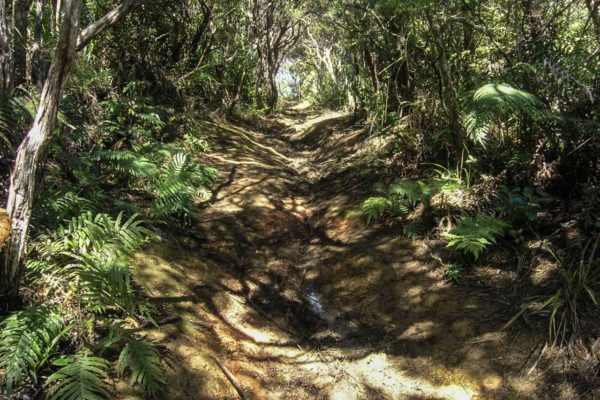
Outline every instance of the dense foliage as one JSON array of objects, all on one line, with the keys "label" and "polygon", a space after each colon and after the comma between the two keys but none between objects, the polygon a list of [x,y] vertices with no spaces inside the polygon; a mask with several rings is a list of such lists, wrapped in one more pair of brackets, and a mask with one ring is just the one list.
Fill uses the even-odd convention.
[{"label": "dense foliage", "polygon": [[[112,397],[111,374],[126,375],[152,397],[161,397],[163,358],[158,347],[144,338],[143,329],[156,323],[131,271],[131,256],[165,229],[178,230],[193,222],[219,172],[202,160],[210,148],[199,122],[213,112],[246,116],[273,113],[281,104],[280,89],[289,99],[309,101],[314,107],[346,110],[368,124],[371,135],[392,136],[396,145],[379,167],[385,187],[365,200],[361,208],[368,225],[401,219],[407,236],[433,238],[443,243],[435,256],[449,278],[460,284],[463,273],[499,246],[515,248],[519,258],[553,260],[559,269],[542,287],[531,287],[512,322],[529,311],[547,317],[551,340],[562,343],[591,339],[600,329],[590,316],[598,312],[600,213],[600,125],[598,121],[600,90],[600,1],[485,0],[441,1],[382,0],[287,1],[279,0],[187,0],[166,4],[157,1],[131,2],[132,13],[82,47],[60,95],[60,104],[50,137],[33,175],[38,182],[27,244],[27,262],[11,273],[3,269],[0,279],[15,285],[23,306],[3,299],[3,308],[12,308],[0,325],[0,378],[7,396],[44,389],[49,399],[100,399]],[[61,14],[61,1],[0,1],[0,197],[8,197],[11,168],[28,131],[45,109],[43,84],[53,72],[49,65],[60,56],[61,31],[69,17]],[[83,1],[80,19],[82,28],[98,20],[120,2],[112,0]]]}]

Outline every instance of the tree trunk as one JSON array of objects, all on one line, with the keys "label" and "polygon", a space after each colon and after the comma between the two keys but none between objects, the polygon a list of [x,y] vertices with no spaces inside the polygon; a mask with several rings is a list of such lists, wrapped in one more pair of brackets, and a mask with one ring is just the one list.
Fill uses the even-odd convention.
[{"label": "tree trunk", "polygon": [[0,99],[1,99],[7,96],[12,88],[13,68],[13,55],[9,29],[7,20],[6,9],[6,0],[0,0]]},{"label": "tree trunk", "polygon": [[10,178],[10,186],[7,209],[11,219],[12,227],[12,233],[6,249],[0,284],[0,289],[5,297],[5,304],[13,303],[17,295],[19,279],[23,268],[26,254],[26,244],[36,188],[36,178],[44,157],[56,120],[62,88],[67,78],[76,53],[77,38],[79,31],[79,18],[81,6],[81,0],[66,0],[64,6],[64,15],[59,39],[49,73],[42,92],[36,116],[32,127],[18,149],[13,171]]},{"label": "tree trunk", "polygon": [[133,8],[142,3],[143,0],[123,0],[119,5],[95,22],[84,29],[79,36],[77,43],[77,51],[82,50],[89,42],[125,17]]},{"label": "tree trunk", "polygon": [[441,100],[448,114],[450,128],[452,129],[454,144],[458,149],[462,148],[462,126],[460,123],[460,110],[457,92],[452,78],[445,46],[443,40],[442,32],[438,22],[428,15],[428,19],[430,30],[432,35],[438,58],[438,64],[443,87],[443,95]]},{"label": "tree trunk", "polygon": [[14,62],[14,85],[17,86],[24,84],[26,80],[27,50],[28,40],[28,15],[32,0],[21,0],[13,2],[12,27]]},{"label": "tree trunk", "polygon": [[4,258],[0,260],[0,306],[7,308],[17,299],[19,282],[26,261],[26,248],[29,226],[35,199],[38,171],[42,165],[56,120],[63,85],[67,79],[77,51],[99,34],[103,32],[124,17],[141,0],[126,0],[99,20],[89,26],[79,34],[79,18],[82,0],[63,0],[62,7],[63,19],[58,42],[46,81],[45,81],[35,119],[32,127],[19,147],[10,180],[7,210],[11,220],[11,235],[5,250]]},{"label": "tree trunk", "polygon": [[593,24],[596,36],[597,41],[600,45],[600,0],[585,0],[586,6]]},{"label": "tree trunk", "polygon": [[270,113],[274,112],[277,106],[279,95],[279,93],[276,80],[276,76],[277,72],[274,66],[270,65],[268,67],[268,90],[267,105]]},{"label": "tree trunk", "polygon": [[36,10],[33,41],[31,65],[31,80],[41,91],[43,87],[43,83],[45,79],[43,70],[42,59],[42,45],[43,11],[43,0],[36,0]]}]

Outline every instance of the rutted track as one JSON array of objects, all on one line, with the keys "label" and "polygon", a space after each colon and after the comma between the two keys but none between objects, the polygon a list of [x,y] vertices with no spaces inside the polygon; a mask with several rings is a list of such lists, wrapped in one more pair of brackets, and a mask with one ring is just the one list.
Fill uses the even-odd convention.
[{"label": "rutted track", "polygon": [[522,335],[516,345],[511,334],[499,330],[503,320],[494,318],[504,305],[491,303],[469,288],[450,285],[431,265],[427,244],[403,239],[398,228],[369,229],[355,219],[343,218],[344,211],[356,206],[363,196],[360,176],[344,174],[334,157],[355,151],[363,137],[358,134],[343,136],[339,141],[331,136],[332,128],[343,119],[338,115],[320,116],[291,111],[287,118],[270,126],[246,127],[223,123],[207,123],[205,127],[215,149],[205,162],[218,166],[223,173],[212,199],[187,237],[161,243],[138,256],[139,275],[153,297],[159,298],[166,314],[182,316],[181,322],[153,332],[151,336],[167,348],[175,367],[169,378],[169,399],[236,399],[238,395],[210,356],[219,357],[253,399],[366,399],[509,398],[535,396],[536,382],[522,371],[539,337]]}]

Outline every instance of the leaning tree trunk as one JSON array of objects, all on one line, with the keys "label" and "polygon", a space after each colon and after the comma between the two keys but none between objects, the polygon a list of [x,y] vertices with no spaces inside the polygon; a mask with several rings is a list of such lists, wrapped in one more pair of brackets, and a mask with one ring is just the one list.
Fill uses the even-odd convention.
[{"label": "leaning tree trunk", "polygon": [[5,258],[2,267],[1,285],[0,289],[5,297],[5,305],[13,302],[17,294],[19,280],[25,259],[27,238],[36,188],[36,178],[45,155],[52,131],[55,125],[63,85],[67,78],[76,53],[77,38],[79,33],[79,18],[81,6],[81,0],[66,0],[64,6],[64,15],[59,39],[49,73],[43,88],[36,116],[32,127],[18,149],[13,171],[10,178],[10,186],[7,209],[11,219],[12,227],[12,232],[5,251]]},{"label": "leaning tree trunk", "polygon": [[0,99],[7,96],[12,88],[13,68],[14,63],[13,60],[13,55],[9,28],[7,20],[6,7],[7,7],[6,0],[0,0]]},{"label": "leaning tree trunk", "polygon": [[14,85],[18,86],[25,83],[26,79],[27,52],[28,36],[28,15],[31,4],[31,0],[21,0],[13,2],[12,21],[13,48],[14,56]]},{"label": "leaning tree trunk", "polygon": [[114,9],[79,33],[79,18],[82,0],[60,0],[56,3],[61,5],[62,14],[64,15],[58,42],[48,74],[44,84],[36,116],[32,127],[19,147],[10,180],[7,210],[11,220],[11,235],[0,263],[0,307],[8,308],[13,304],[17,296],[19,287],[19,279],[25,264],[27,238],[36,192],[38,172],[43,162],[52,131],[55,125],[62,88],[67,79],[77,51],[120,20],[144,0],[125,0]]}]

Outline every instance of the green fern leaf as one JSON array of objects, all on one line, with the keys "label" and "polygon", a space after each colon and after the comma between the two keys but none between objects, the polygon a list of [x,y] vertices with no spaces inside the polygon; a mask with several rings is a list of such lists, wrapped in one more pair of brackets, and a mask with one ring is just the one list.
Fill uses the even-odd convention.
[{"label": "green fern leaf", "polygon": [[120,355],[117,366],[119,374],[123,375],[126,369],[131,370],[131,383],[140,385],[145,388],[150,396],[155,397],[160,391],[163,384],[162,376],[162,372],[159,353],[155,346],[150,342],[139,340],[130,340],[123,349]]},{"label": "green fern leaf", "polygon": [[13,386],[22,382],[25,376],[29,376],[35,383],[37,369],[44,364],[48,356],[65,333],[63,319],[48,308],[40,307],[14,312],[1,323],[0,342],[0,370],[2,370],[2,376],[7,392],[11,392]]},{"label": "green fern leaf", "polygon": [[112,398],[110,388],[106,382],[108,378],[108,372],[111,366],[109,362],[102,358],[89,356],[83,353],[81,353],[73,357],[63,358],[55,361],[54,365],[62,367],[47,379],[47,384],[49,388],[47,396],[48,400],[102,400]]}]

